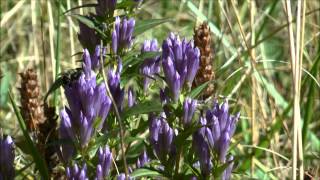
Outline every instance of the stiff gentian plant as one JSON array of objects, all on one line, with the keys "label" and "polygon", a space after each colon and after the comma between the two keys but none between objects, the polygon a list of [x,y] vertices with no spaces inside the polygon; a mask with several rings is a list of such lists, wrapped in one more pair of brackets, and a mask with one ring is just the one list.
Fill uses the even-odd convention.
[{"label": "stiff gentian plant", "polygon": [[[225,164],[229,166],[220,173],[223,180],[230,179],[233,166],[233,156],[227,154],[230,142],[235,130],[239,115],[230,115],[227,101],[220,105],[215,101],[212,109],[207,110],[207,102],[196,98],[201,94],[193,82],[199,68],[200,51],[191,40],[181,39],[176,33],[170,33],[159,47],[157,39],[143,40],[142,46],[134,46],[134,39],[141,40],[135,37],[161,21],[146,21],[140,20],[136,22],[132,15],[142,1],[97,0],[97,2],[89,7],[95,6],[95,13],[88,16],[77,16],[80,23],[79,41],[84,47],[82,58],[82,67],[71,71],[76,73],[70,78],[63,79],[63,86],[67,104],[60,112],[60,126],[58,132],[60,147],[58,152],[65,167],[66,179],[94,179],[98,180],[111,179],[140,178],[141,174],[153,176],[165,177],[171,179],[189,179],[216,178],[216,168]],[[9,171],[13,161],[13,156],[0,156],[0,178],[4,176],[11,177],[14,170]],[[1,139],[0,154],[8,154],[13,151],[11,138],[5,141]],[[84,164],[80,168],[77,164]]]}]

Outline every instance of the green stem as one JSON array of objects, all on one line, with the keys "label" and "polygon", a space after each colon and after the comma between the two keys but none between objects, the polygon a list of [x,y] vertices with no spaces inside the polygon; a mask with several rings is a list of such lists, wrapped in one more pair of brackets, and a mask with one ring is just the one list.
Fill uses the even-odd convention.
[{"label": "green stem", "polygon": [[118,110],[117,105],[113,97],[109,88],[109,86],[107,82],[107,78],[103,69],[103,64],[102,51],[103,43],[101,39],[100,45],[101,49],[100,54],[100,62],[101,68],[100,70],[102,74],[106,89],[107,93],[111,100],[115,111],[116,116],[119,121],[120,131],[120,137],[121,151],[124,167],[125,171],[125,175],[126,179],[130,179],[128,177],[129,171],[128,173],[128,168],[126,160],[125,152],[124,147],[124,132],[123,125],[120,114]]},{"label": "green stem", "polygon": [[[58,6],[57,25],[57,33],[56,44],[55,61],[56,61],[55,66],[55,81],[58,77],[58,76],[60,68],[60,31],[61,33],[60,19],[61,9],[60,4],[61,6],[60,0],[57,1],[58,5],[56,6]],[[54,105],[57,106],[58,104],[57,100],[58,92],[59,91],[55,91],[54,94]]]}]

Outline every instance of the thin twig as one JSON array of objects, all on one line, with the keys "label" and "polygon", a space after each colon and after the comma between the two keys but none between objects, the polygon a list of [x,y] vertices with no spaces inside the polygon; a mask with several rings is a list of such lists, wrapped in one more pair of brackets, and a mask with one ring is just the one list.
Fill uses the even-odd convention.
[{"label": "thin twig", "polygon": [[124,166],[126,179],[128,179],[128,173],[129,175],[126,159],[124,148],[124,134],[122,120],[119,112],[118,109],[117,105],[111,93],[109,86],[107,82],[107,77],[104,71],[103,66],[103,60],[102,51],[103,43],[101,39],[100,46],[100,63],[101,67],[100,71],[101,71],[106,88],[107,94],[110,98],[114,108],[116,116],[119,121],[120,131],[120,136],[121,152]]}]

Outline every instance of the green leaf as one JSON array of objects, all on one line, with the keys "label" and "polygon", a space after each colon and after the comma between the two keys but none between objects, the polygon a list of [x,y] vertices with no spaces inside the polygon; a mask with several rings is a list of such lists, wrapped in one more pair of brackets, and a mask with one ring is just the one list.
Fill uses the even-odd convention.
[{"label": "green leaf", "polygon": [[85,4],[83,5],[74,7],[64,12],[63,14],[65,14],[71,11],[82,8],[87,7],[95,7],[99,4]]},{"label": "green leaf", "polygon": [[99,148],[99,147],[103,147],[107,142],[107,141],[109,138],[109,134],[106,134],[97,138],[95,138],[95,140],[93,144],[89,144],[89,148],[87,152],[90,158],[93,158],[94,157],[96,153]]},{"label": "green leaf", "polygon": [[162,174],[155,170],[153,170],[145,168],[141,168],[136,170],[130,174],[130,177],[134,178],[143,177],[157,177],[162,176]]},{"label": "green leaf", "polygon": [[90,28],[94,29],[97,33],[98,32],[101,36],[106,37],[104,33],[97,27],[94,20],[89,18],[89,17],[77,14],[72,14],[69,16],[72,16],[84,24]]},{"label": "green leaf", "polygon": [[59,88],[61,86],[64,84],[64,81],[62,77],[58,77],[56,80],[51,86],[46,94],[44,98],[44,101],[46,101],[49,95]]},{"label": "green leaf", "polygon": [[197,87],[190,92],[189,97],[194,98],[195,98],[199,95],[200,95],[203,90],[205,90],[205,89],[211,81],[207,81],[209,82],[206,82]]},{"label": "green leaf", "polygon": [[225,163],[220,166],[219,166],[213,170],[214,174],[213,172],[213,176],[217,178],[220,177],[221,177],[221,176],[224,171],[229,165],[231,162],[226,162],[228,163]]},{"label": "green leaf", "polygon": [[135,54],[130,54],[130,56],[125,59],[124,58],[123,67],[122,71],[124,72],[127,68],[134,66],[138,64],[141,64],[145,59],[149,58],[153,58],[162,54],[159,52],[145,52],[137,56],[133,55]]},{"label": "green leaf", "polygon": [[96,117],[93,124],[93,128],[96,129],[98,128],[102,121],[102,118],[101,117],[97,117],[97,119]]},{"label": "green leaf", "polygon": [[166,18],[164,19],[156,19],[142,20],[137,22],[135,26],[134,35],[135,36],[136,36],[143,33],[144,32],[150,29],[154,28],[154,27],[164,23],[172,21],[171,19]]},{"label": "green leaf", "polygon": [[90,28],[94,29],[96,28],[94,22],[92,20],[85,16],[76,14],[72,14],[69,16],[73,16],[74,17],[81,22]]},{"label": "green leaf", "polygon": [[9,93],[9,97],[15,113],[17,117],[20,127],[26,140],[28,146],[31,152],[33,159],[35,162],[36,166],[40,173],[42,177],[42,179],[49,179],[48,169],[44,160],[41,156],[35,145],[33,143],[29,134],[27,130],[26,125],[23,119],[15,102],[14,101],[12,96],[10,92]]},{"label": "green leaf", "polygon": [[129,0],[125,0],[116,5],[116,9],[126,9],[126,8],[135,6],[137,3],[135,1]]},{"label": "green leaf", "polygon": [[190,136],[196,131],[203,126],[201,125],[197,125],[193,126],[189,127],[191,128],[186,129],[179,134],[176,138],[175,140],[175,144],[178,148],[179,147],[185,144],[186,143],[186,139]]},{"label": "green leaf", "polygon": [[161,112],[162,110],[162,106],[160,102],[156,101],[146,101],[129,108],[126,108],[122,114],[123,119],[127,119],[125,118],[135,115],[142,114],[146,114],[152,112]]}]

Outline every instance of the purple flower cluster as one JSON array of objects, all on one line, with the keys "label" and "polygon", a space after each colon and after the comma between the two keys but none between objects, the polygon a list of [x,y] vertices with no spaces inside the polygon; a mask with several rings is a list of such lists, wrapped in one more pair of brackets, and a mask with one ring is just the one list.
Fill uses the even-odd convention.
[{"label": "purple flower cluster", "polygon": [[85,163],[81,169],[77,164],[73,164],[75,165],[72,168],[68,167],[66,169],[66,178],[69,180],[88,180],[89,178],[87,176],[87,167]]},{"label": "purple flower cluster", "polygon": [[[153,58],[149,58],[145,59],[140,70],[140,73],[144,75],[143,83],[144,87],[144,92],[146,92],[149,87],[149,85],[152,77],[153,78],[154,78],[154,74],[156,74],[160,72],[160,57],[155,57]],[[152,39],[154,40],[145,40],[143,44],[141,49],[141,53],[150,52],[158,52],[158,44],[156,39]]]},{"label": "purple flower cluster", "polygon": [[197,104],[197,100],[194,100],[188,97],[187,97],[184,102],[183,105],[183,112],[182,123],[185,127],[190,126],[192,122],[191,121],[193,117],[194,113],[196,109]]},{"label": "purple flower cluster", "polygon": [[96,14],[99,16],[105,17],[107,15],[111,17],[112,17],[117,3],[117,0],[98,0],[98,3],[95,9],[96,10]]},{"label": "purple flower cluster", "polygon": [[97,167],[96,179],[98,180],[102,180],[106,178],[109,174],[110,168],[111,167],[112,155],[108,146],[106,146],[103,148],[100,147],[98,154],[98,159],[99,159]]},{"label": "purple flower cluster", "polygon": [[[126,180],[126,177],[124,173],[121,173],[117,176],[117,180]],[[128,177],[129,180],[133,179],[134,178]]]},{"label": "purple flower cluster", "polygon": [[[74,142],[80,141],[79,142],[82,148],[87,145],[94,131],[93,125],[97,118],[101,118],[101,123],[95,128],[100,131],[108,114],[111,105],[111,101],[106,94],[106,88],[104,84],[96,84],[96,74],[92,71],[92,67],[89,54],[87,50],[84,50],[84,56],[83,71],[80,76],[79,79],[75,80],[64,86],[65,92],[69,106],[69,108],[67,107],[60,112],[61,123],[60,128],[60,139],[68,139]],[[73,150],[70,145],[64,144],[66,147],[62,146],[62,155],[65,160],[67,160],[72,156]]]},{"label": "purple flower cluster", "polygon": [[175,146],[173,143],[175,136],[174,130],[172,129],[166,121],[164,116],[166,115],[162,114],[162,117],[155,117],[151,114],[149,118],[150,125],[149,123],[150,138],[150,142],[154,149],[157,156],[160,160],[160,161],[165,162],[168,160],[168,154],[170,158],[170,156],[174,155],[175,151]]},{"label": "purple flower cluster", "polygon": [[14,156],[15,158],[14,149],[14,143],[11,137],[9,136],[5,137],[7,138],[2,138],[0,134],[0,178],[1,180],[4,179],[13,180],[14,178],[15,171],[14,168]]},{"label": "purple flower cluster", "polygon": [[144,150],[142,154],[141,153],[137,160],[136,165],[137,168],[141,168],[142,167],[151,160],[149,158],[146,151]]},{"label": "purple flower cluster", "polygon": [[135,24],[135,20],[132,18],[131,17],[128,21],[126,18],[123,18],[121,22],[120,17],[116,17],[115,22],[114,29],[112,33],[112,49],[115,54],[117,54],[121,51],[128,48],[132,45],[132,37],[134,29]]},{"label": "purple flower cluster", "polygon": [[97,45],[95,48],[95,52],[90,55],[89,51],[85,49],[84,51],[83,58],[86,62],[88,62],[86,61],[91,62],[91,66],[92,70],[96,70],[100,68],[100,58],[101,58],[100,56],[102,55],[102,58],[104,62],[104,58],[106,53],[106,49],[104,46],[102,49],[100,45]]},{"label": "purple flower cluster", "polygon": [[222,163],[226,163],[227,153],[229,146],[231,138],[235,132],[236,124],[238,120],[240,115],[239,113],[235,116],[229,114],[229,108],[227,100],[220,106],[217,101],[215,101],[212,110],[207,110],[205,117],[200,117],[200,124],[203,126],[198,131],[194,133],[193,138],[193,142],[194,148],[199,157],[200,162],[200,166],[203,174],[206,175],[210,173],[211,165],[211,158],[210,151],[213,150],[218,155],[219,159]]},{"label": "purple flower cluster", "polygon": [[162,62],[166,83],[168,84],[173,100],[176,101],[178,100],[181,90],[185,84],[189,87],[191,87],[193,81],[199,67],[199,62],[200,52],[198,48],[193,46],[193,41],[186,42],[186,39],[180,40],[179,36],[172,33],[170,33],[169,37],[163,42],[162,49],[163,49],[162,56]]}]

